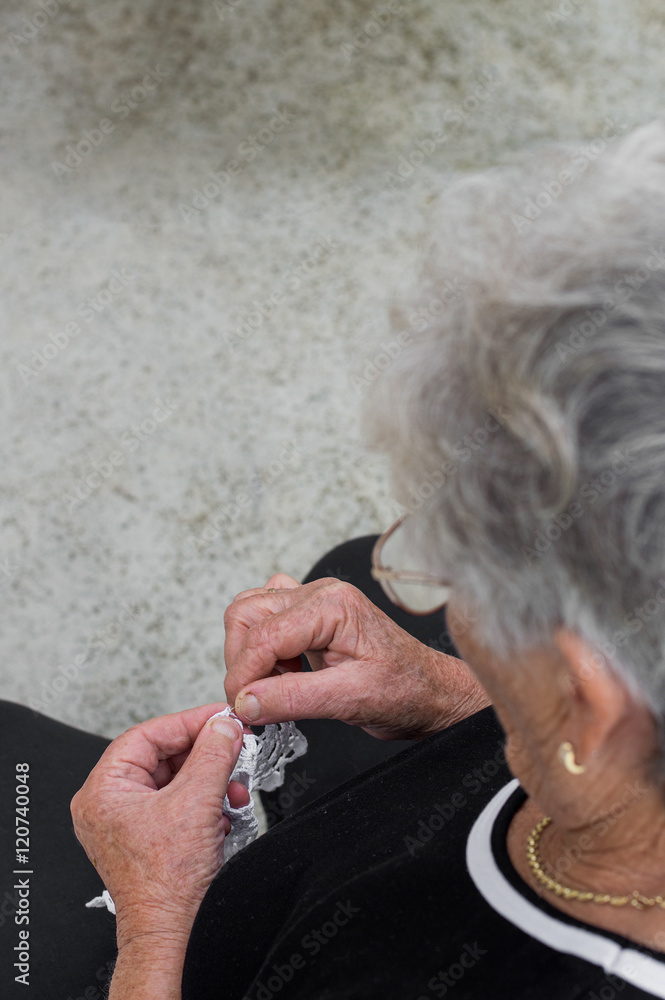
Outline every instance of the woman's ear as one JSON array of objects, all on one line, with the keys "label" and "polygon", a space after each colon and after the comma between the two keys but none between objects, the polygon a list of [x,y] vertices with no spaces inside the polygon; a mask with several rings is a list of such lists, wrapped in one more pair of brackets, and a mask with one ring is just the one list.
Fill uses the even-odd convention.
[{"label": "woman's ear", "polygon": [[604,655],[585,639],[569,629],[559,628],[554,635],[554,644],[561,657],[561,678],[562,696],[567,702],[566,718],[570,731],[565,734],[566,739],[573,745],[577,764],[587,765],[592,758],[603,757],[610,749],[613,756],[616,752],[618,731],[639,709],[622,679],[617,675]]}]

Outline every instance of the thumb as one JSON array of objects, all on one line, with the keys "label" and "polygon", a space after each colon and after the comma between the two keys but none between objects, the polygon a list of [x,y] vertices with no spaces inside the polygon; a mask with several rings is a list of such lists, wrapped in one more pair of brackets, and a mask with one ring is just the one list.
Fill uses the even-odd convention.
[{"label": "thumb", "polygon": [[189,783],[196,780],[197,786],[203,790],[213,789],[221,795],[225,794],[232,772],[236,765],[242,744],[243,728],[232,718],[219,716],[209,719],[202,727],[190,753],[174,780]]},{"label": "thumb", "polygon": [[250,725],[261,725],[278,722],[320,718],[339,719],[354,718],[358,697],[354,695],[354,681],[353,672],[349,672],[342,665],[334,668],[313,672],[289,672],[252,683],[240,691],[236,699],[234,709],[235,713]]}]

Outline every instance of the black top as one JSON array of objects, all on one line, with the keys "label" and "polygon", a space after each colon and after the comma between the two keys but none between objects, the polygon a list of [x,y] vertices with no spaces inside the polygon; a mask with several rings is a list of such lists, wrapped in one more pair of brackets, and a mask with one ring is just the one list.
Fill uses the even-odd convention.
[{"label": "black top", "polygon": [[526,796],[508,772],[503,752],[503,734],[491,708],[409,748],[304,807],[231,859],[208,890],[190,938],[183,979],[183,1000],[338,1000],[342,999],[431,1000],[451,994],[455,1000],[496,998],[564,1000],[665,997],[665,956],[567,917],[533,892],[513,869],[506,850],[506,829]]}]

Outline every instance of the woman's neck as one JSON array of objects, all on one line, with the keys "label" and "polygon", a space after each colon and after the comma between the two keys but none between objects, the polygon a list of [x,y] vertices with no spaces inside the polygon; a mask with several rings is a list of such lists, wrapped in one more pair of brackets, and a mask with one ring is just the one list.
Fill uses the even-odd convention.
[{"label": "woman's neck", "polygon": [[[618,811],[579,829],[567,830],[553,822],[544,829],[537,849],[546,874],[565,887],[615,895],[629,895],[635,890],[648,897],[665,896],[665,806],[658,796],[649,796],[646,790],[618,816]],[[524,881],[540,896],[556,908],[572,917],[601,929],[619,934],[637,943],[665,953],[665,910],[658,905],[640,910],[629,904],[621,907],[566,899],[549,890],[535,878],[527,860],[527,839],[543,816],[543,811],[531,799],[514,816],[508,831],[507,848],[511,862]]]}]

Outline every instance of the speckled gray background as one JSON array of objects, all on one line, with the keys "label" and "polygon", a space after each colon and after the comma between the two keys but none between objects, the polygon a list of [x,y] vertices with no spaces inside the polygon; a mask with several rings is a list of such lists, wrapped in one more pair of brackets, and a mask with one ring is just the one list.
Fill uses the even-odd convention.
[{"label": "speckled gray background", "polygon": [[[364,453],[358,429],[362,373],[386,335],[389,294],[411,284],[432,194],[455,172],[487,166],[542,138],[596,138],[609,115],[624,128],[660,114],[665,83],[665,14],[661,3],[621,0],[538,3],[521,0],[166,0],[2,1],[0,260],[2,453],[0,555],[2,622],[1,693],[76,725],[112,736],[141,718],[223,697],[223,609],[239,589],[262,584],[278,568],[300,577],[327,548],[352,535],[379,530],[393,515],[383,464]],[[426,153],[409,177],[405,159],[419,149]]]}]

